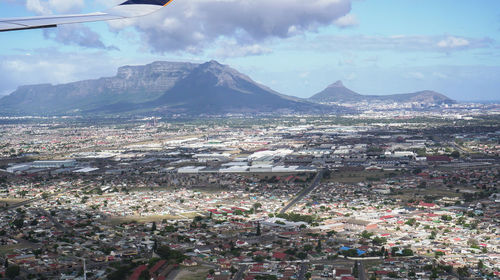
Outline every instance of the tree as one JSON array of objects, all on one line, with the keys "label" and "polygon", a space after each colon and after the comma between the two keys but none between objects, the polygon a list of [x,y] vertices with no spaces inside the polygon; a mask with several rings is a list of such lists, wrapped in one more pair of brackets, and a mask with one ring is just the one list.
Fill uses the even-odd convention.
[{"label": "tree", "polygon": [[151,279],[151,277],[149,271],[150,270],[145,270],[143,271],[142,271],[139,277],[139,280],[147,280]]},{"label": "tree", "polygon": [[258,202],[256,203],[254,203],[253,206],[255,212],[257,212],[258,209],[262,207],[262,204]]},{"label": "tree", "polygon": [[5,274],[6,277],[12,279],[16,278],[20,273],[20,269],[19,266],[15,265],[11,265],[13,266],[10,266],[6,269]]},{"label": "tree", "polygon": [[402,251],[402,255],[405,256],[413,256],[414,253],[413,252],[411,249],[405,248],[407,249],[403,249]]},{"label": "tree", "polygon": [[170,249],[170,247],[166,246],[162,246],[158,248],[156,253],[162,258],[168,260],[172,263],[180,263],[186,259],[186,256],[179,251]]},{"label": "tree", "polygon": [[322,251],[322,248],[321,239],[319,239],[316,247],[316,250],[318,253]]},{"label": "tree", "polygon": [[459,158],[460,157],[460,153],[456,150],[454,151],[449,155],[454,158]]},{"label": "tree", "polygon": [[387,238],[383,237],[375,237],[374,239],[373,237],[372,243],[375,245],[382,245],[386,243],[387,243]]},{"label": "tree", "polygon": [[435,257],[438,258],[441,256],[444,256],[446,254],[444,252],[440,251],[435,251]]},{"label": "tree", "polygon": [[361,233],[361,237],[366,239],[370,239],[374,234],[373,233],[369,233],[369,232],[365,230]]},{"label": "tree", "polygon": [[152,233],[153,232],[157,230],[157,227],[156,222],[153,222],[151,229]]},{"label": "tree", "polygon": [[255,262],[262,262],[266,259],[261,255],[258,255],[253,258]]},{"label": "tree", "polygon": [[470,276],[470,275],[468,267],[461,267],[457,269],[457,272],[460,277],[466,277]]},{"label": "tree", "polygon": [[257,236],[261,236],[261,231],[260,222],[258,222],[257,227],[256,234]]},{"label": "tree", "polygon": [[158,243],[156,239],[155,238],[154,243],[152,248],[153,252],[156,252],[158,248]]},{"label": "tree", "polygon": [[442,215],[441,218],[441,220],[446,221],[451,221],[452,219],[452,217],[448,215]]},{"label": "tree", "polygon": [[416,224],[416,220],[415,218],[411,218],[409,219],[404,223],[407,225],[408,225],[412,226]]},{"label": "tree", "polygon": [[399,247],[392,247],[391,250],[391,256],[395,256],[396,255],[396,251],[397,252],[400,250]]},{"label": "tree", "polygon": [[311,251],[313,247],[313,246],[309,244],[305,244],[307,245],[304,245],[303,250],[307,252]]},{"label": "tree", "polygon": [[480,271],[481,270],[484,268],[484,264],[482,260],[479,260],[478,265],[477,263],[477,267]]},{"label": "tree", "polygon": [[398,278],[398,273],[393,271],[390,272],[386,275],[391,278]]},{"label": "tree", "polygon": [[24,220],[21,218],[14,220],[13,225],[17,227],[18,229],[22,228],[24,224]]},{"label": "tree", "polygon": [[297,255],[298,258],[302,259],[302,260],[307,258],[307,253],[303,252],[299,252]]},{"label": "tree", "polygon": [[254,278],[257,280],[277,280],[277,276],[273,275],[269,275],[268,274],[264,275],[258,275]]},{"label": "tree", "polygon": [[437,234],[436,231],[432,231],[430,237],[428,238],[432,240],[435,239]]},{"label": "tree", "polygon": [[352,275],[357,278],[358,278],[359,270],[358,266],[358,262],[356,261],[352,271]]}]

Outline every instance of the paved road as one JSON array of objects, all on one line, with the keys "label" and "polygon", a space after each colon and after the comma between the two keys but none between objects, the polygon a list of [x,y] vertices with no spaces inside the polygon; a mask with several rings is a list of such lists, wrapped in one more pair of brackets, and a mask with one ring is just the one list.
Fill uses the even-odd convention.
[{"label": "paved road", "polygon": [[182,269],[177,268],[175,269],[170,272],[166,278],[166,280],[174,280],[177,276],[181,270]]},{"label": "paved road", "polygon": [[358,276],[359,280],[367,280],[366,273],[364,266],[364,263],[361,261],[357,261],[358,265]]},{"label": "paved road", "polygon": [[306,279],[305,275],[307,272],[308,265],[305,263],[301,263],[300,268],[299,274],[298,276],[298,280],[304,280]]},{"label": "paved road", "polygon": [[42,200],[43,198],[40,197],[40,198],[29,199],[24,201],[12,204],[9,204],[7,208],[4,208],[0,210],[0,211],[4,211],[14,209],[31,203],[34,202]]},{"label": "paved road", "polygon": [[449,143],[449,144],[459,151],[462,156],[468,154],[469,152],[465,150],[460,146],[455,143],[454,141],[451,141],[447,143]]},{"label": "paved road", "polygon": [[234,280],[242,280],[244,278],[244,274],[247,269],[248,269],[248,265],[244,264],[246,265],[240,265],[239,269],[235,275],[233,279]]},{"label": "paved road", "polygon": [[309,187],[308,187],[304,190],[295,198],[284,207],[280,212],[280,214],[283,214],[288,211],[288,209],[292,207],[301,200],[318,186],[319,182],[320,183],[325,172],[324,168],[317,173],[317,174],[313,180]]}]

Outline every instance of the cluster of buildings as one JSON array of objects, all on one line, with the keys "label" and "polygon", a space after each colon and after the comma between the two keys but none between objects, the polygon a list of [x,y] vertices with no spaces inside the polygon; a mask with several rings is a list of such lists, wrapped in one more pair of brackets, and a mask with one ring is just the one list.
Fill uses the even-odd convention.
[{"label": "cluster of buildings", "polygon": [[[200,125],[138,122],[125,125],[84,125],[78,127],[55,124],[20,125],[11,132],[13,140],[2,141],[0,165],[0,263],[19,267],[21,276],[26,278],[59,277],[63,279],[82,279],[83,259],[90,279],[106,279],[125,271],[125,279],[139,279],[146,274],[155,279],[163,279],[173,272],[194,267],[207,279],[410,279],[457,279],[462,276],[490,278],[499,277],[500,240],[498,233],[500,215],[498,138],[500,134],[490,127],[477,126],[474,130],[450,129],[442,119],[430,125],[416,121],[393,122],[325,119],[321,118],[284,118],[264,120],[246,125],[214,122]],[[162,250],[165,246],[183,258],[172,259]],[[13,129],[15,125],[7,125],[1,129]],[[336,122],[357,122],[342,125]],[[7,270],[2,266],[0,274]]]}]

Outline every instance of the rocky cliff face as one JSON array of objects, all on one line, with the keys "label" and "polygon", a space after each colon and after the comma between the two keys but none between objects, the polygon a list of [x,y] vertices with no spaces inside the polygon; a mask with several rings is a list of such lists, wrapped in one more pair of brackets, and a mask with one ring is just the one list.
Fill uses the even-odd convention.
[{"label": "rocky cliff face", "polygon": [[8,96],[0,99],[1,110],[9,112],[41,114],[61,113],[75,111],[89,110],[109,103],[124,102],[143,102],[155,99],[174,86],[176,82],[189,74],[198,65],[190,63],[164,62],[155,62],[144,66],[125,66],[118,69],[117,75],[113,77],[82,81],[60,85],[46,85],[23,86]]},{"label": "rocky cliff face", "polygon": [[102,113],[152,112],[160,114],[176,113],[197,114],[250,113],[292,113],[297,112],[320,113],[327,113],[346,112],[346,109],[336,106],[325,106],[280,94],[266,87],[255,82],[245,75],[226,65],[222,65],[215,61],[211,61],[203,64],[158,62],[143,66],[127,66],[119,68],[116,77],[76,82],[62,85],[38,85],[21,87],[10,95],[0,99],[0,110],[4,113],[33,114],[41,114]]}]

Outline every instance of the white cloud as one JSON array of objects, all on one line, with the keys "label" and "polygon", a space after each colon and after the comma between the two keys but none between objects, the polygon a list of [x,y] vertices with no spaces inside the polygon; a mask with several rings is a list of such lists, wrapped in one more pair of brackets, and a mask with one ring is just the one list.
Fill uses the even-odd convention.
[{"label": "white cloud", "polygon": [[359,76],[355,73],[351,73],[343,78],[345,79],[343,80],[348,81],[353,81],[357,79],[358,77]]},{"label": "white cloud", "polygon": [[434,72],[433,75],[433,77],[441,79],[447,79],[448,77],[449,76],[445,74],[440,72]]},{"label": "white cloud", "polygon": [[91,48],[113,50],[118,50],[118,48],[114,46],[106,46],[102,40],[99,34],[93,31],[88,27],[84,25],[80,24],[73,24],[69,25],[64,25],[60,26],[56,29],[47,29],[43,31],[44,37],[66,45],[76,45],[87,48]]},{"label": "white cloud", "polygon": [[91,79],[113,75],[118,67],[128,64],[133,64],[138,63],[131,58],[114,58],[109,56],[109,52],[105,51],[85,52],[75,53],[54,51],[50,49],[34,49],[32,55],[26,55],[26,50],[20,50],[20,55],[0,55],[0,88],[0,92],[9,93],[21,85],[48,83],[58,84],[87,79]]},{"label": "white cloud", "polygon": [[298,76],[301,78],[307,78],[310,74],[310,72],[308,71],[300,73],[299,74]]},{"label": "white cloud", "polygon": [[470,45],[470,43],[467,39],[458,37],[450,36],[446,38],[445,38],[437,43],[437,46],[440,48],[447,49],[462,48],[466,47]]},{"label": "white cloud", "polygon": [[411,72],[406,75],[410,78],[416,79],[419,80],[423,80],[425,79],[425,75],[423,73],[419,72]]},{"label": "white cloud", "polygon": [[258,44],[242,45],[238,44],[234,39],[230,41],[225,41],[218,44],[220,47],[215,50],[214,55],[217,57],[223,58],[238,57],[258,55],[268,54],[272,52],[272,50],[264,47]]},{"label": "white cloud", "polygon": [[463,38],[446,35],[437,36],[409,35],[384,36],[378,35],[374,36],[362,35],[343,36],[333,35],[319,35],[314,37],[306,43],[302,40],[294,42],[292,38],[290,43],[295,43],[295,47],[299,48],[302,46],[310,50],[313,49],[329,51],[333,49],[338,50],[372,50],[409,51],[444,52],[458,51],[472,49],[483,49],[487,48],[498,47],[498,44],[492,39],[487,37],[481,38],[463,37]]},{"label": "white cloud", "polygon": [[352,27],[359,25],[359,23],[355,15],[351,14],[349,14],[342,17],[341,17],[334,21],[334,24],[341,28],[345,28]]},{"label": "white cloud", "polygon": [[26,8],[31,11],[37,14],[44,15],[51,14],[54,12],[58,13],[62,13],[80,10],[85,4],[84,0],[26,0]]},{"label": "white cloud", "polygon": [[118,30],[133,24],[142,35],[142,39],[156,52],[181,51],[200,52],[210,45],[222,38],[229,38],[244,46],[251,46],[272,38],[287,38],[299,35],[307,31],[316,31],[319,27],[330,25],[336,20],[348,14],[351,9],[351,0],[311,0],[306,2],[297,0],[193,0],[189,1],[175,1],[166,8],[149,16],[126,22],[113,22],[109,24],[113,29]]},{"label": "white cloud", "polygon": [[27,0],[26,3],[26,7],[28,10],[40,15],[44,15],[51,14],[52,12],[48,6],[41,3],[40,0]]}]

